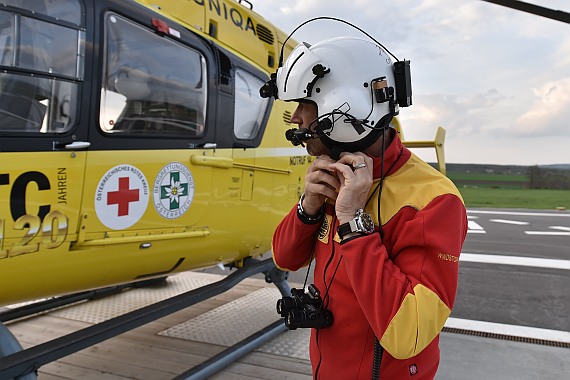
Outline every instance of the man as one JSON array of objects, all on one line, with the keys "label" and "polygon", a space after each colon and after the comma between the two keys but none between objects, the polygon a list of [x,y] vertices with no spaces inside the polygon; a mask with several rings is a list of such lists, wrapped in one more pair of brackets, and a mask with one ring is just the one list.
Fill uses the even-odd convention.
[{"label": "man", "polygon": [[286,137],[295,144],[306,143],[307,151],[316,157],[306,173],[304,193],[299,202],[276,228],[272,244],[275,263],[281,269],[295,271],[315,261],[314,280],[322,301],[321,310],[332,312],[332,324],[315,328],[311,332],[310,355],[315,379],[375,379],[433,379],[439,364],[439,334],[453,306],[457,285],[459,255],[467,230],[466,211],[460,195],[452,182],[418,158],[403,146],[396,132],[389,125],[401,106],[409,106],[411,102],[409,62],[393,61],[379,43],[355,38],[344,37],[323,41],[314,45],[300,44],[263,89],[260,94],[299,103],[291,119],[300,128],[288,132]]}]

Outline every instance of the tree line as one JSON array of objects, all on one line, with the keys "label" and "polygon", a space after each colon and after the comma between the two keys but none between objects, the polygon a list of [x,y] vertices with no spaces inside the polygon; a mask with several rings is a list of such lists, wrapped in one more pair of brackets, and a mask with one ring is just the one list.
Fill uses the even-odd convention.
[{"label": "tree line", "polygon": [[535,165],[528,168],[529,188],[534,189],[570,189],[570,171],[568,170],[540,167]]}]

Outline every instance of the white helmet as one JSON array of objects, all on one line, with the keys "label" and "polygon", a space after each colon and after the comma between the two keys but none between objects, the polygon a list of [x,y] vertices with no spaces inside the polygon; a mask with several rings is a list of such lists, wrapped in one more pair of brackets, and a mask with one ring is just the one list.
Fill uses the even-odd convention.
[{"label": "white helmet", "polygon": [[315,129],[319,137],[330,147],[335,146],[339,149],[351,151],[362,150],[371,145],[379,136],[398,112],[398,105],[406,106],[411,104],[411,88],[409,84],[409,61],[395,63],[407,63],[407,85],[400,85],[407,88],[407,102],[401,102],[396,90],[396,82],[393,62],[386,50],[374,42],[354,37],[340,37],[322,41],[312,46],[306,43],[299,44],[265,87],[267,91],[261,90],[261,96],[272,96],[287,101],[313,102],[318,109],[317,125]]}]

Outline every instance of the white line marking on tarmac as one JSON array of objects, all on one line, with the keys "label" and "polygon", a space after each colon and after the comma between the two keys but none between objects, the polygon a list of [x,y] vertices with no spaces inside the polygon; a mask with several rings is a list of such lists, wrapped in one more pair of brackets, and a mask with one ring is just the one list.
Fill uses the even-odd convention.
[{"label": "white line marking on tarmac", "polygon": [[557,269],[570,270],[570,260],[549,259],[513,256],[495,255],[484,254],[464,253],[463,251],[460,255],[460,261],[471,262],[497,264],[512,265]]},{"label": "white line marking on tarmac", "polygon": [[516,221],[512,220],[496,219],[490,219],[491,222],[506,224],[519,225],[526,225],[530,224],[528,222]]},{"label": "white line marking on tarmac", "polygon": [[525,234],[530,235],[535,235],[554,236],[569,236],[570,238],[570,232],[554,231],[525,231]]},{"label": "white line marking on tarmac", "polygon": [[477,223],[473,221],[468,220],[468,233],[486,233],[486,231]]},{"label": "white line marking on tarmac", "polygon": [[565,231],[566,231],[570,232],[570,227],[558,226],[551,226],[548,228],[555,229]]},{"label": "white line marking on tarmac", "polygon": [[445,324],[446,327],[451,328],[491,333],[537,339],[553,341],[565,343],[570,343],[570,332],[531,327],[513,325],[498,323],[487,322],[455,318],[449,317]]},{"label": "white line marking on tarmac", "polygon": [[544,216],[561,217],[570,218],[570,213],[559,213],[561,214],[553,213],[543,213],[521,212],[500,211],[480,210],[467,210],[467,213],[478,214],[487,214],[504,215],[508,215],[531,216]]}]

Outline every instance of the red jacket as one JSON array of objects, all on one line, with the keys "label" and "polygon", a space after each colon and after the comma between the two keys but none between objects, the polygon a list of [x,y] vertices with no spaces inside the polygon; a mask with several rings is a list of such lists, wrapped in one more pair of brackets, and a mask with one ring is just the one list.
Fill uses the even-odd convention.
[{"label": "red jacket", "polygon": [[[380,210],[384,239],[377,233],[347,240],[341,244],[336,231],[338,225],[332,204],[327,204],[322,224],[305,224],[298,216],[295,206],[276,229],[272,244],[274,261],[280,269],[295,271],[308,264],[315,239],[315,256],[314,281],[334,319],[333,326],[311,332],[310,356],[313,368],[313,376],[318,379],[372,379],[374,337],[377,336],[384,350],[380,371],[380,379],[434,379],[439,363],[439,334],[451,312],[456,294],[459,256],[467,231],[466,211],[459,192],[450,180],[411,153],[396,136],[386,151],[384,168],[389,172],[383,182]],[[372,215],[378,231],[378,193],[376,189],[381,168],[380,159],[374,159],[374,193],[365,210]]]}]

